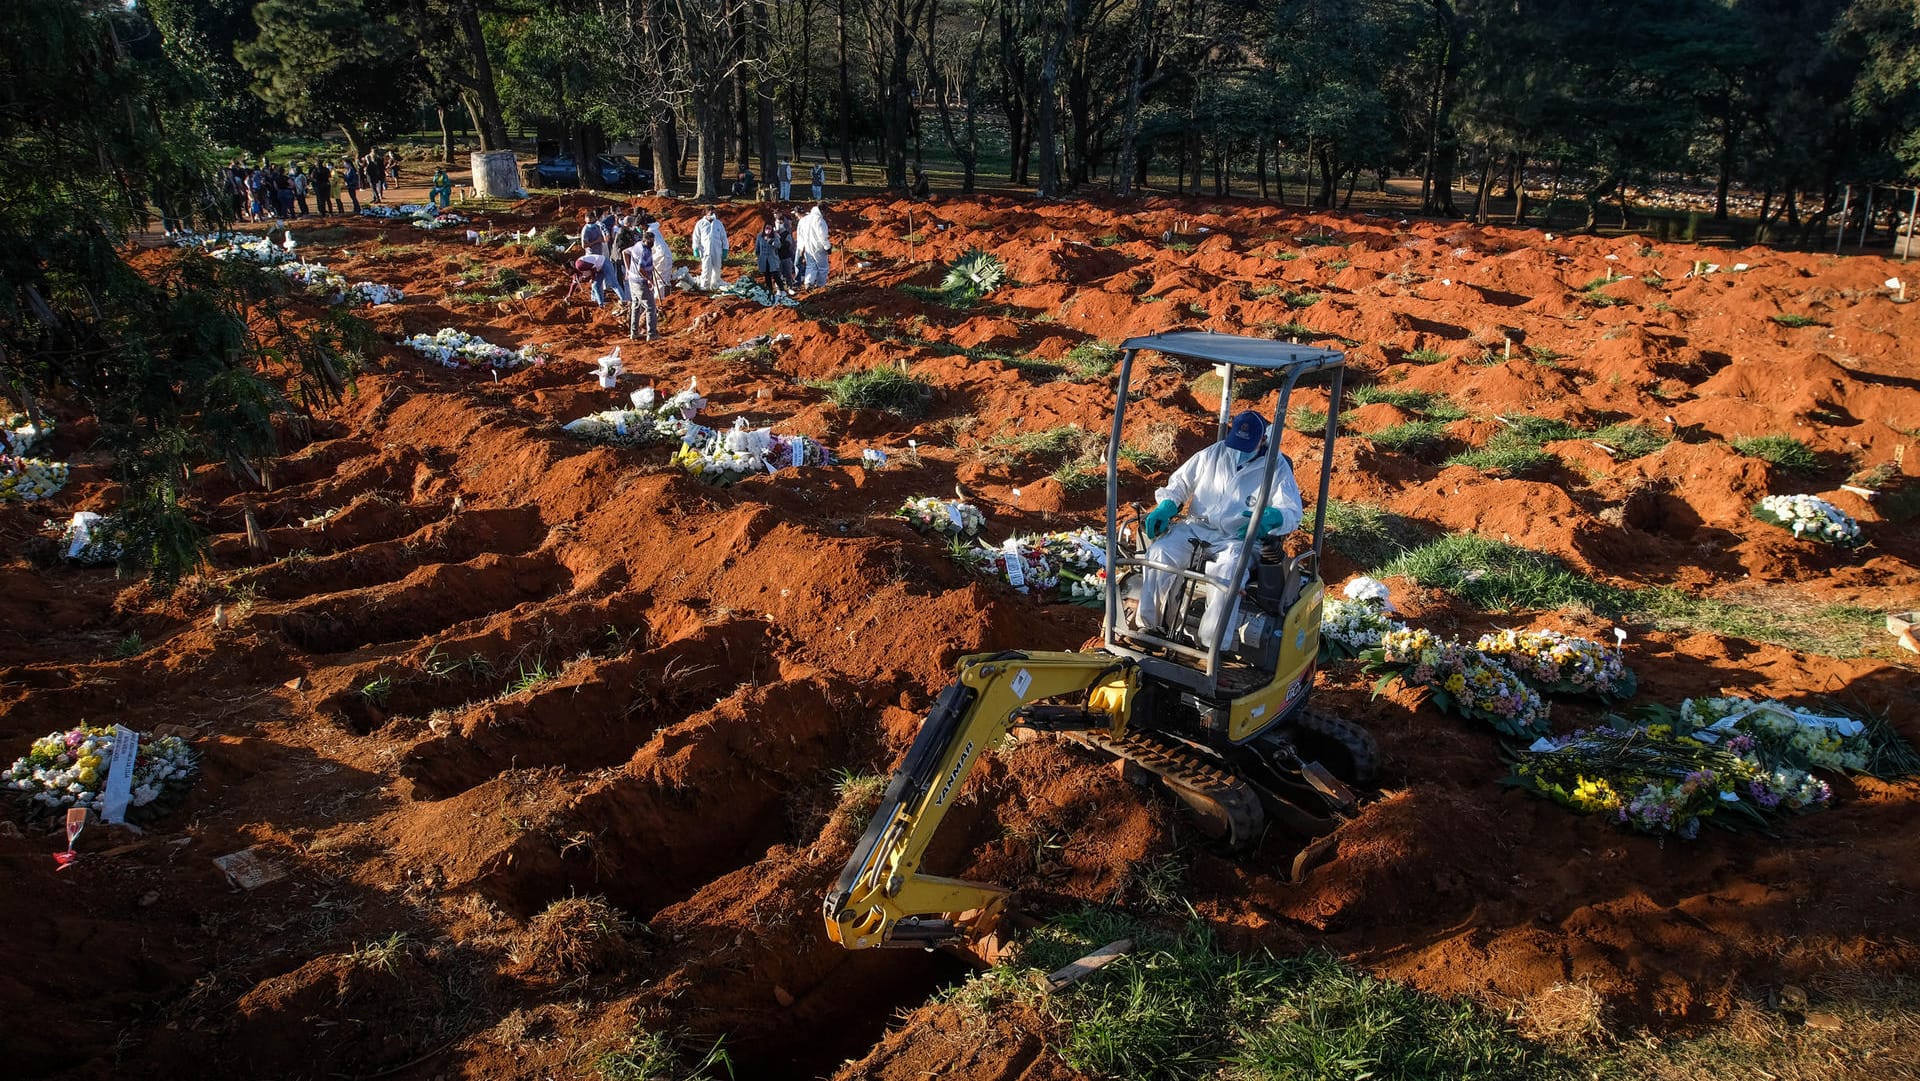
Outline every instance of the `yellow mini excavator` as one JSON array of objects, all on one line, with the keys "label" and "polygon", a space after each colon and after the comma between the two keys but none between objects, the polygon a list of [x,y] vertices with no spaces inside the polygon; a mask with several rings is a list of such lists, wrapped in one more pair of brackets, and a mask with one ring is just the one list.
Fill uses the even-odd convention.
[{"label": "yellow mini excavator", "polygon": [[[1105,563],[1109,578],[1100,648],[1082,652],[1009,651],[961,658],[956,680],[940,694],[823,908],[829,936],[847,948],[968,946],[992,932],[1007,902],[1007,889],[920,873],[927,846],[980,756],[1016,727],[1051,732],[1140,767],[1194,812],[1203,830],[1231,847],[1253,844],[1270,822],[1304,838],[1329,834],[1355,807],[1355,788],[1371,783],[1376,751],[1366,731],[1308,708],[1318,650],[1324,585],[1319,568],[1345,358],[1337,351],[1270,340],[1195,331],[1177,331],[1123,342],[1108,449]],[[1122,522],[1117,467],[1134,360],[1143,351],[1214,366],[1221,377],[1218,423],[1225,434],[1237,375],[1248,372],[1278,390],[1264,481],[1249,520],[1261,521],[1281,458],[1279,436],[1292,391],[1302,378],[1327,376],[1330,396],[1310,542],[1290,557],[1283,537],[1245,544],[1233,569],[1219,579],[1206,574],[1209,552],[1199,544],[1185,567],[1150,560],[1140,528],[1138,507]],[[1171,580],[1162,627],[1142,628],[1133,617],[1145,569]],[[1237,600],[1227,619],[1204,619],[1207,589]]]}]

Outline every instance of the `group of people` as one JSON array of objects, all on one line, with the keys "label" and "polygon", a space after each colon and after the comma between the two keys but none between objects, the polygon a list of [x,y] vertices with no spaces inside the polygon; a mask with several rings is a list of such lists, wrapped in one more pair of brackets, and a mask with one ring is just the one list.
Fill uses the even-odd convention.
[{"label": "group of people", "polygon": [[[792,199],[793,174],[792,163],[783,160],[775,167],[771,194],[783,203]],[[731,186],[731,195],[742,198],[751,197],[757,195],[756,179],[750,167],[743,167]],[[811,163],[809,175],[812,201],[817,203],[823,199],[825,180],[825,167],[822,161]]]},{"label": "group of people", "polygon": [[[654,340],[658,335],[658,306],[675,283],[674,255],[657,218],[638,208],[623,216],[610,207],[582,212],[576,245],[582,253],[573,263],[576,285],[586,283],[595,306],[604,306],[610,296],[626,307],[630,340]],[[816,204],[805,216],[777,207],[754,240],[756,267],[770,296],[794,296],[800,288],[818,288],[827,284],[830,244],[823,208]],[[724,289],[723,269],[730,245],[726,228],[715,211],[709,208],[691,230],[691,251],[699,267],[691,283],[705,292]]]},{"label": "group of people", "polygon": [[309,168],[303,163],[276,164],[263,161],[253,167],[234,158],[224,170],[224,183],[235,217],[252,222],[279,221],[302,216],[358,213],[361,205],[359,192],[368,190],[372,204],[382,202],[387,184],[399,179],[399,163],[392,151],[373,150],[359,158],[342,158],[333,164],[321,159]]},{"label": "group of people", "polygon": [[825,284],[829,249],[828,232],[822,208],[816,204],[806,215],[801,216],[782,208],[775,208],[754,240],[756,270],[762,277],[767,292],[774,297],[796,295],[800,288],[816,288]]},{"label": "group of people", "polygon": [[578,245],[584,253],[575,262],[576,281],[587,281],[595,305],[604,305],[609,294],[627,309],[629,339],[652,341],[658,337],[658,305],[674,282],[674,256],[657,219],[641,209],[622,216],[610,207],[599,211],[583,211]]}]

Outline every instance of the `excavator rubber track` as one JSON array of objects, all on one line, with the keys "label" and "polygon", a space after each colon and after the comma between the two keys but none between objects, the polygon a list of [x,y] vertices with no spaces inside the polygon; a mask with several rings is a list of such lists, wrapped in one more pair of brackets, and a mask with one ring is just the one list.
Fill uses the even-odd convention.
[{"label": "excavator rubber track", "polygon": [[1117,737],[1094,731],[1063,732],[1063,738],[1105,752],[1154,774],[1191,809],[1204,833],[1237,848],[1255,842],[1265,829],[1266,817],[1259,794],[1252,786],[1203,753],[1179,741],[1134,730]]}]

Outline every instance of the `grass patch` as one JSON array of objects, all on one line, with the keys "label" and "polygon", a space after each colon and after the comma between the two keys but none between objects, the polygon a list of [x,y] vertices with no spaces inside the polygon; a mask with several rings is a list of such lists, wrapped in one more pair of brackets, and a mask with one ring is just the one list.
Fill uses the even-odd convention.
[{"label": "grass patch", "polygon": [[1504,431],[1491,439],[1484,447],[1472,449],[1450,456],[1443,464],[1450,466],[1467,466],[1487,473],[1515,477],[1522,477],[1539,473],[1555,462],[1554,457],[1535,444]]},{"label": "grass patch", "polygon": [[1802,472],[1816,472],[1822,465],[1818,455],[1803,441],[1783,433],[1742,438],[1732,440],[1732,446],[1742,454],[1764,460],[1789,471]]},{"label": "grass patch", "polygon": [[1102,485],[1105,479],[1105,473],[1097,461],[1090,463],[1084,460],[1075,460],[1062,465],[1050,475],[1064,489],[1071,492],[1087,491]]},{"label": "grass patch", "polygon": [[1097,339],[1078,343],[1063,356],[1062,361],[1076,381],[1100,379],[1112,373],[1118,365],[1121,351],[1118,346]]},{"label": "grass patch", "polygon": [[141,635],[136,631],[132,631],[117,642],[113,651],[113,656],[117,659],[128,659],[139,655],[146,647]]},{"label": "grass patch", "polygon": [[1165,421],[1158,421],[1147,424],[1138,443],[1123,442],[1119,453],[1122,460],[1133,464],[1144,472],[1152,473],[1167,469],[1174,464],[1178,450],[1177,442],[1180,431],[1179,425]]},{"label": "grass patch", "polygon": [[904,295],[923,302],[961,309],[971,308],[974,302],[972,298],[961,296],[951,296],[937,287],[909,284],[902,284],[896,288]]},{"label": "grass patch", "polygon": [[1629,422],[1610,424],[1590,434],[1590,439],[1613,449],[1624,459],[1636,459],[1660,450],[1670,441],[1668,437],[1650,426]]},{"label": "grass patch", "polygon": [[1691,596],[1671,586],[1633,591],[1628,614],[1662,629],[1704,631],[1722,636],[1763,642],[1832,657],[1845,658],[1875,655],[1889,639],[1884,632],[1884,614],[1872,610],[1844,604],[1816,604],[1785,591],[1768,592],[1744,591],[1717,598]]},{"label": "grass patch", "polygon": [[546,667],[544,660],[536,660],[531,667],[523,663],[518,668],[518,675],[508,685],[504,693],[507,697],[532,690],[557,677],[559,673]]},{"label": "grass patch", "polygon": [[1371,504],[1329,500],[1326,513],[1327,545],[1362,567],[1376,567],[1388,563],[1402,554],[1427,543],[1432,537],[1431,531],[1413,520]]},{"label": "grass patch", "polygon": [[1451,534],[1402,553],[1374,570],[1377,576],[1399,575],[1426,587],[1442,589],[1479,608],[1490,611],[1584,609],[1603,614],[1618,614],[1628,606],[1625,591],[1593,581],[1571,570],[1555,556],[1472,534]]},{"label": "grass patch", "polygon": [[1414,454],[1432,449],[1442,444],[1446,438],[1444,425],[1436,420],[1417,420],[1394,425],[1369,434],[1365,437],[1379,447],[1393,452]]},{"label": "grass patch", "polygon": [[1248,291],[1251,298],[1257,299],[1272,295],[1280,291],[1282,287],[1278,284],[1272,283],[1265,283],[1251,287]]},{"label": "grass patch", "polygon": [[734,1075],[730,1057],[723,1047],[724,1037],[717,1037],[703,1052],[688,1044],[688,1037],[678,1037],[636,1029],[619,1048],[607,1050],[594,1060],[593,1070],[604,1081],[713,1081],[723,1075],[731,1079]]},{"label": "grass patch", "polygon": [[1770,316],[1771,320],[1780,325],[1791,328],[1801,328],[1819,325],[1819,321],[1810,316],[1794,313],[1778,313]]},{"label": "grass patch", "polygon": [[874,409],[904,417],[916,417],[925,413],[931,398],[931,385],[892,366],[884,365],[870,369],[844,373],[834,379],[810,384],[825,391],[837,407],[844,409]]},{"label": "grass patch", "polygon": [[1366,385],[1351,389],[1342,395],[1345,401],[1355,407],[1373,404],[1387,404],[1406,410],[1420,412],[1429,419],[1443,421],[1463,420],[1469,413],[1454,403],[1444,393],[1422,390]]},{"label": "grass patch", "polygon": [[1296,406],[1288,415],[1287,426],[1296,431],[1311,435],[1324,434],[1328,417],[1326,412],[1303,406]]},{"label": "grass patch", "polygon": [[1544,365],[1551,366],[1562,360],[1566,359],[1568,355],[1544,346],[1525,346],[1535,362]]},{"label": "grass patch", "polygon": [[1273,324],[1270,329],[1276,339],[1282,338],[1309,342],[1325,338],[1329,336],[1307,325],[1295,321],[1282,324]]},{"label": "grass patch", "polygon": [[1094,245],[1100,247],[1110,247],[1118,245],[1122,242],[1122,238],[1116,233],[1111,232],[1097,237],[1093,241]]},{"label": "grass patch", "polygon": [[[1471,1002],[1447,1000],[1366,975],[1323,953],[1282,959],[1268,953],[1240,956],[1221,949],[1199,922],[1171,932],[1112,912],[1092,910],[1069,915],[1028,935],[1014,960],[963,984],[948,997],[960,1006],[989,1016],[1002,1002],[1019,1001],[1036,1008],[1060,1031],[1054,1045],[1067,1064],[1096,1078],[1215,1079],[1371,1078],[1380,1081],[1422,1081],[1441,1078],[1489,1081],[1529,1077],[1551,1053],[1523,1039],[1504,1020]],[[1067,989],[1043,997],[1030,979],[1122,936],[1135,940],[1135,951]]]},{"label": "grass patch", "polygon": [[1405,362],[1423,364],[1431,364],[1443,362],[1449,359],[1449,355],[1437,349],[1423,348],[1404,352],[1401,358]]},{"label": "grass patch", "polygon": [[1290,306],[1297,308],[1309,307],[1323,299],[1323,294],[1309,291],[1303,291],[1288,294],[1285,299]]},{"label": "grass patch", "polygon": [[1849,605],[1813,603],[1787,589],[1742,591],[1718,597],[1695,596],[1673,587],[1624,588],[1598,582],[1577,573],[1553,555],[1472,534],[1452,534],[1402,552],[1373,566],[1374,576],[1403,576],[1425,587],[1441,589],[1484,611],[1573,610],[1642,622],[1660,630],[1710,633],[1835,657],[1868,656],[1885,649],[1881,613]]}]

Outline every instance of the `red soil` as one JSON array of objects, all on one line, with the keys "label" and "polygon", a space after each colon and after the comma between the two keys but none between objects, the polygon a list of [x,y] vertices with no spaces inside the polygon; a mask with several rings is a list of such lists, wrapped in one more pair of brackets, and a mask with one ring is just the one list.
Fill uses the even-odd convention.
[{"label": "red soil", "polygon": [[[1000,531],[1092,522],[1098,501],[987,445],[1000,433],[1106,422],[1109,388],[947,352],[951,345],[1056,361],[1078,343],[1187,326],[1347,338],[1357,378],[1446,393],[1478,418],[1449,426],[1453,449],[1489,439],[1501,414],[1645,423],[1688,438],[1633,462],[1579,440],[1549,445],[1562,464],[1544,480],[1505,480],[1343,438],[1332,494],[1551,552],[1607,581],[1890,609],[1920,601],[1920,546],[1826,473],[1810,486],[1715,440],[1786,431],[1832,457],[1920,474],[1919,314],[1877,288],[1899,268],[1881,259],[1741,251],[1159,200],[1126,207],[986,198],[929,205],[864,201],[833,207],[837,284],[796,311],[682,296],[664,306],[665,341],[624,347],[629,368],[671,391],[697,375],[719,424],[744,415],[851,449],[919,444],[919,465],[826,468],[715,490],[666,467],[665,451],[589,448],[556,425],[607,404],[590,363],[625,335],[535,256],[363,219],[304,250],[349,276],[403,286],[408,301],[368,313],[386,340],[456,325],[501,344],[548,343],[554,362],[494,379],[439,369],[389,347],[312,443],[276,466],[269,491],[206,474],[215,565],[173,595],[16,556],[0,567],[0,752],[81,720],[190,729],[206,768],[187,805],[140,836],[90,831],[77,867],[55,874],[47,831],[0,836],[12,962],[0,975],[6,1058],[24,1076],[104,1077],[130,1062],[156,1077],[573,1077],[635,1027],[726,1036],[740,1077],[814,1076],[865,1055],[844,1077],[1067,1077],[1019,1017],[976,1032],[937,1008],[886,1036],[889,1021],[960,969],[922,953],[848,954],[824,940],[817,907],[857,833],[834,772],[890,769],[960,653],[1013,647],[1074,648],[1095,629],[1087,609],[1043,605],[971,577],[886,514],[904,497],[966,485]],[[1172,809],[1072,748],[1037,741],[988,759],[937,844],[935,869],[1015,886],[1027,911],[1132,900],[1132,873],[1176,852],[1195,908],[1235,947],[1328,947],[1377,972],[1503,1005],[1583,981],[1632,1021],[1689,1024],[1722,1016],[1740,986],[1805,980],[1837,967],[1890,974],[1920,969],[1914,791],[1869,780],[1840,784],[1835,807],[1772,838],[1711,835],[1689,844],[1631,837],[1503,787],[1492,737],[1338,670],[1321,675],[1319,702],[1372,728],[1386,751],[1384,789],[1302,884],[1284,882],[1293,850],[1279,839],[1238,860],[1207,851]],[[1732,638],[1637,631],[1627,647],[1649,701],[1730,690],[1780,696],[1839,695],[1913,726],[1914,670],[1891,655],[1846,661]],[[601,894],[634,921],[603,967],[564,980],[540,964],[529,918],[570,894]],[[899,360],[937,387],[928,419],[838,411],[804,381]],[[1862,518],[1870,546],[1853,553],[1808,548],[1747,514],[1760,494],[1814,489]],[[1208,403],[1185,372],[1153,366],[1128,431],[1191,452],[1208,438]],[[1015,283],[971,312],[930,306],[897,292],[975,245],[1001,255]],[[113,505],[79,422],[59,436],[77,481],[49,506],[0,508],[6,551],[22,552],[41,518]],[[546,288],[532,300],[473,305],[450,299],[456,277],[508,265]],[[209,859],[252,844],[290,875],[252,893],[229,891]],[[1399,583],[1405,602],[1435,627],[1475,630],[1487,619]],[[768,366],[718,359],[717,350],[767,331],[793,335]],[[545,199],[484,223],[518,229],[569,209]],[[252,507],[274,560],[251,563],[241,523]],[[1389,405],[1355,415],[1354,434],[1408,419]],[[1605,623],[1565,612],[1531,621],[1604,635]],[[698,209],[647,202],[683,238]],[[1285,447],[1310,472],[1318,442],[1289,431]],[[1182,220],[1192,251],[1170,251],[1158,238]],[[1128,499],[1147,498],[1151,476],[1128,467]],[[1696,259],[1752,269],[1688,278]],[[1591,307],[1580,292],[1611,271],[1599,289],[1621,304]],[[736,239],[757,219],[752,209],[726,209]],[[1789,329],[1768,315],[1812,314],[1820,325]],[[131,630],[145,651],[112,659]]]}]

